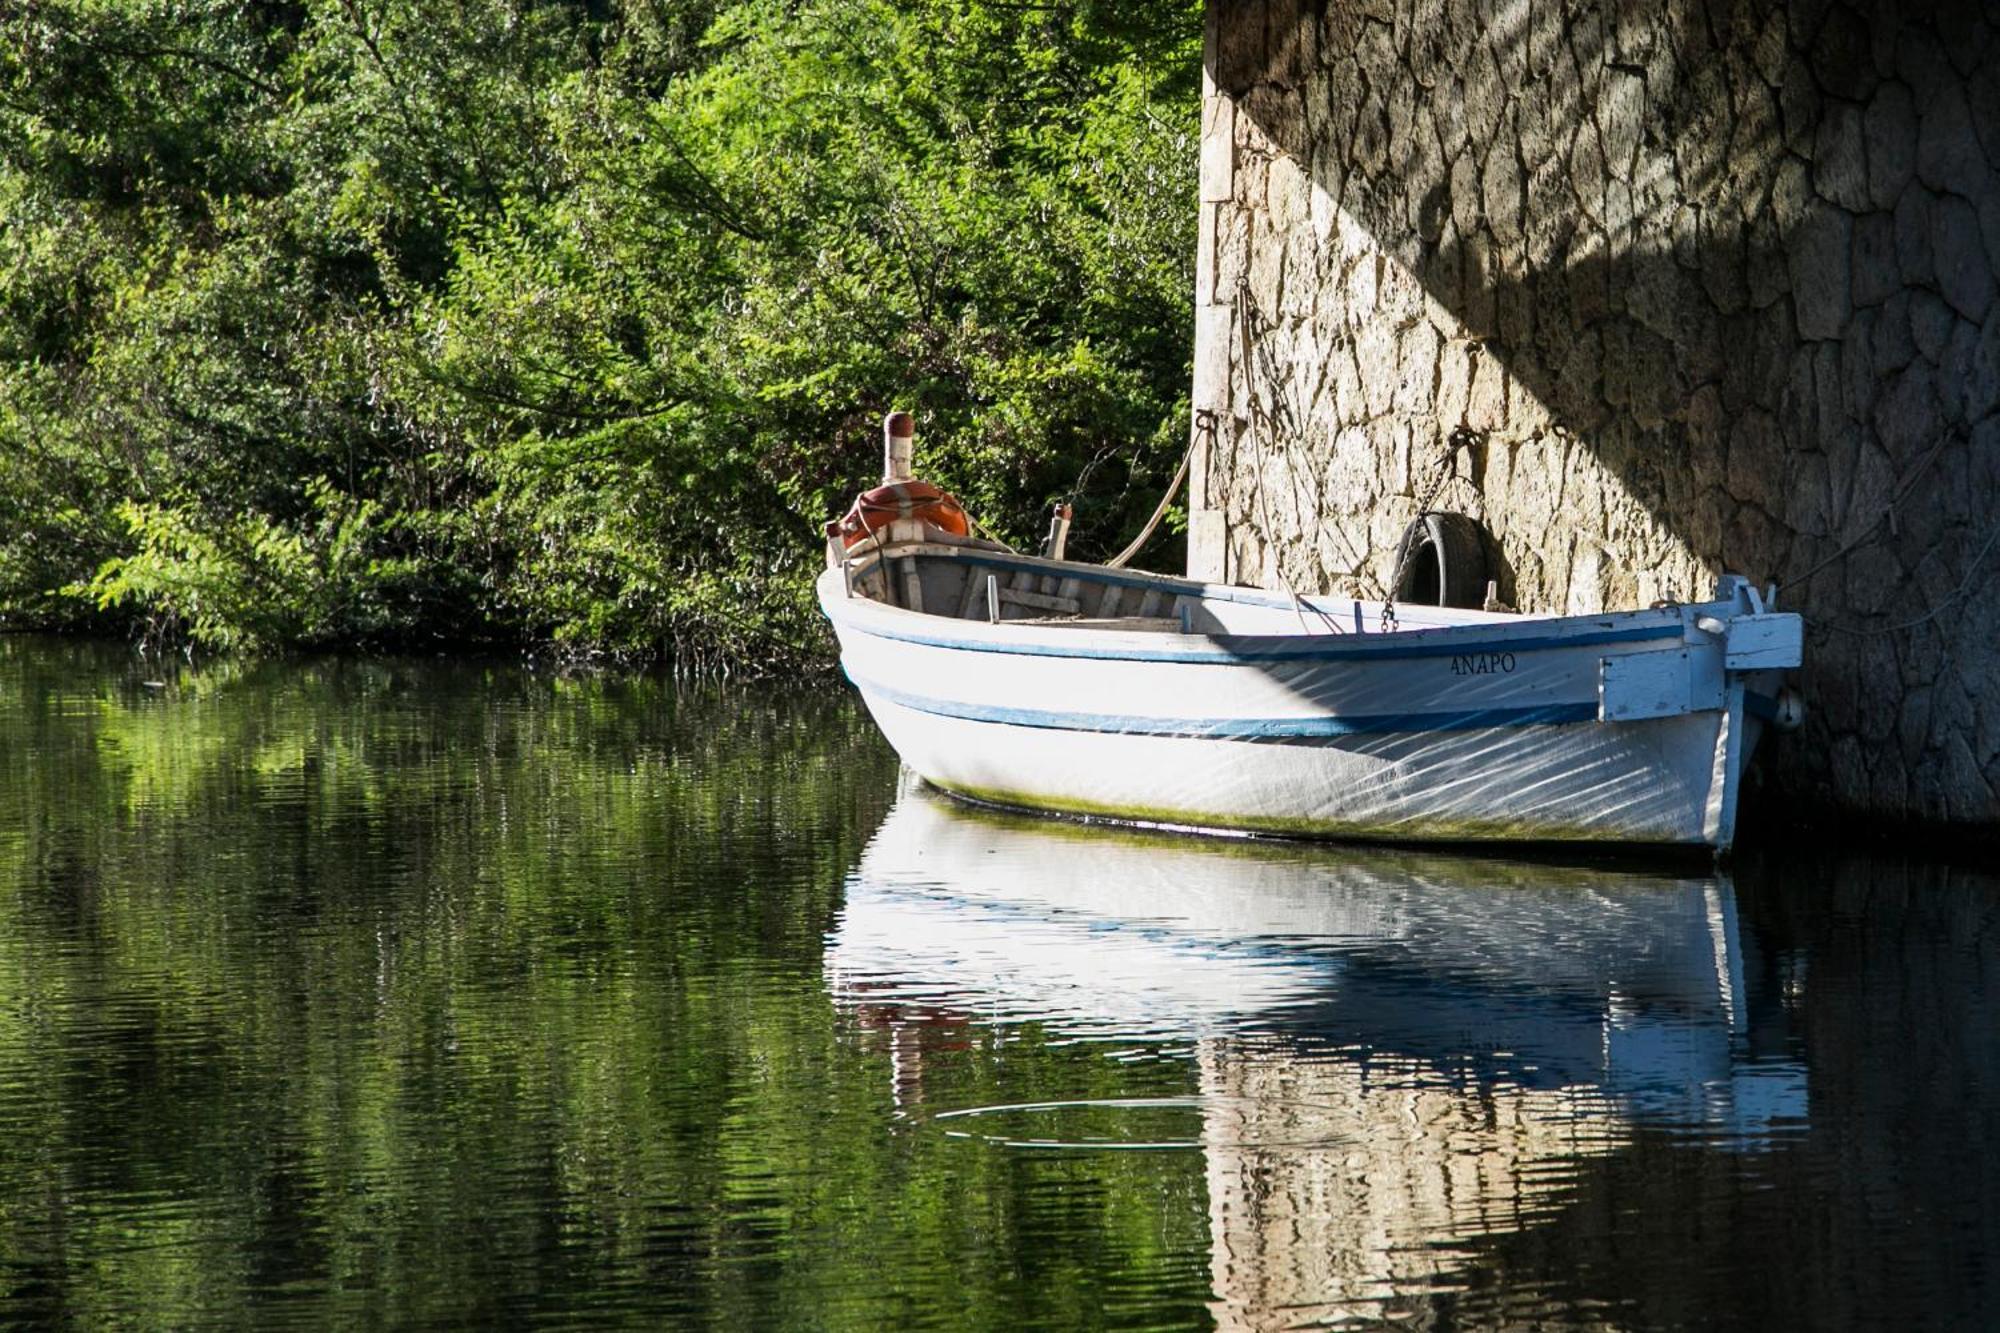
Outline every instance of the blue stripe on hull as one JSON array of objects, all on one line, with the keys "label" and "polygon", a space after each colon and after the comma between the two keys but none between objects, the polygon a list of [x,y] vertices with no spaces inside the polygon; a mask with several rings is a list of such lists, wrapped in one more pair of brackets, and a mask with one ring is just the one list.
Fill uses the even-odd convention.
[{"label": "blue stripe on hull", "polygon": [[1596,703],[1552,704],[1451,711],[1287,718],[1166,719],[1137,716],[1064,712],[967,703],[912,695],[861,679],[849,671],[848,676],[864,693],[921,713],[963,720],[1053,730],[1126,735],[1267,742],[1323,741],[1359,735],[1435,732],[1596,722],[1598,715]]}]

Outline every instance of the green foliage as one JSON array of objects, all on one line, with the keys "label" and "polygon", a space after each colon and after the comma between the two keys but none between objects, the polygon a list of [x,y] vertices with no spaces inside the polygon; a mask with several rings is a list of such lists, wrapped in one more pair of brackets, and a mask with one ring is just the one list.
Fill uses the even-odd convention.
[{"label": "green foliage", "polygon": [[248,514],[214,529],[191,527],[183,510],[126,502],[119,511],[138,550],[107,561],[87,588],[102,610],[132,604],[153,618],[148,634],[159,641],[184,635],[221,649],[320,644],[369,637],[390,622],[399,585],[424,574],[411,560],[374,556],[390,523],[375,500],[353,501],[320,477],[306,488],[319,520],[306,528],[281,526],[262,514]]},{"label": "green foliage", "polygon": [[13,623],[116,623],[184,634],[213,648],[429,640],[552,641],[575,653],[776,666],[819,655],[825,643],[807,596],[819,524],[869,479],[878,417],[894,405],[919,412],[922,466],[1000,533],[1030,539],[1052,499],[1079,500],[1078,553],[1108,553],[1136,527],[1173,471],[1185,435],[1200,6],[1184,0],[1128,8],[1071,0],[1031,8],[973,0],[669,0],[641,5],[478,0],[441,9],[404,0],[308,0],[266,7],[188,0],[46,0],[0,24],[0,618]]}]

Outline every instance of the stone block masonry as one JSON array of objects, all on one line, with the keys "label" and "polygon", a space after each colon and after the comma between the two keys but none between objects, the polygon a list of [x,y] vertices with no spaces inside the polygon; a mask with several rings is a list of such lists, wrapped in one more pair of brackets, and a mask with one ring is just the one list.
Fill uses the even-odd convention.
[{"label": "stone block masonry", "polygon": [[1808,615],[1807,729],[1766,747],[1764,776],[1790,798],[1822,808],[1986,827],[2000,824],[2000,125],[2000,10],[1975,0],[1764,3],[1742,0],[1209,0],[1203,127],[1190,573],[1211,579],[1378,597],[1391,574],[1396,538],[1424,495],[1487,524],[1504,597],[1526,610],[1580,612],[1704,596],[1724,569],[1782,585],[1781,604]]}]

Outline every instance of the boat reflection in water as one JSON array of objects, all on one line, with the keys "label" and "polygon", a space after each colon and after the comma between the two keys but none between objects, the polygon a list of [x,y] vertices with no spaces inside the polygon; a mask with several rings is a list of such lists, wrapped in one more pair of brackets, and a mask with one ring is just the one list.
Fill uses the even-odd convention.
[{"label": "boat reflection in water", "polygon": [[1753,1153],[1806,1119],[1804,1066],[1754,1049],[1746,1013],[1774,997],[1749,995],[1732,884],[1718,875],[1662,875],[1416,854],[1120,833],[966,810],[915,787],[905,791],[862,857],[828,948],[827,971],[837,1002],[889,1031],[905,1094],[921,1082],[909,1063],[974,1026],[1035,1024],[1052,1036],[1143,1044],[1196,1065],[1199,1090],[1184,1101],[1185,1135],[1138,1136],[1200,1150],[1205,1158],[1216,1317],[1227,1327],[1371,1318],[1426,1291],[1454,1290],[1477,1245],[1556,1217],[1585,1161],[1617,1152],[1643,1129],[1699,1134],[1709,1144]]}]

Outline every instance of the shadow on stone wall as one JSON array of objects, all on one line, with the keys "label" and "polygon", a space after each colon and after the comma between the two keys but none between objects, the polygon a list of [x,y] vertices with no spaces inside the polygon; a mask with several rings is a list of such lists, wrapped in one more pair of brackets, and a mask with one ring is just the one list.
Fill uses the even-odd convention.
[{"label": "shadow on stone wall", "polygon": [[[1989,578],[2000,478],[2000,25],[1973,0],[1907,5],[1639,3],[1565,7],[1456,0],[1211,0],[1210,76],[1233,107],[1233,180],[1198,300],[1228,305],[1244,290],[1284,339],[1319,428],[1320,467],[1338,469],[1342,433],[1373,436],[1377,460],[1431,451],[1461,421],[1488,433],[1468,471],[1521,578],[1554,599],[1576,598],[1574,557],[1540,539],[1549,523],[1595,532],[1626,564],[1594,590],[1610,600],[1647,595],[1649,567],[1671,570],[1670,586],[1725,567],[1784,585],[1785,603],[1809,615],[1811,725],[1790,772],[1800,795],[1885,814],[1971,821],[2000,819],[2000,601]],[[1584,449],[1623,494],[1565,494],[1560,459]],[[1435,440],[1408,440],[1409,398],[1426,395]],[[1382,292],[1412,279],[1426,299],[1397,305]],[[1292,505],[1296,533],[1323,517]],[[1391,483],[1412,494],[1415,461]]]}]

